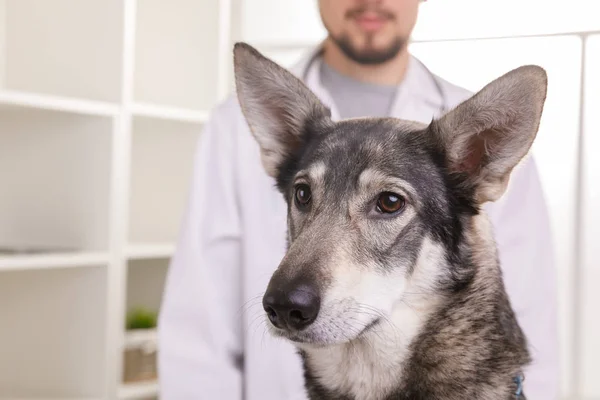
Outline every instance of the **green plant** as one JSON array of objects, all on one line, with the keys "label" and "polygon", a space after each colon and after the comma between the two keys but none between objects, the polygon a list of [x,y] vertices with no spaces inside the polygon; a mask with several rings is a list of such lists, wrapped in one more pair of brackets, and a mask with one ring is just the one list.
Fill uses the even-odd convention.
[{"label": "green plant", "polygon": [[128,330],[137,329],[148,329],[155,328],[157,324],[157,316],[156,312],[147,309],[142,307],[138,307],[131,310],[127,313],[127,318],[126,327]]}]

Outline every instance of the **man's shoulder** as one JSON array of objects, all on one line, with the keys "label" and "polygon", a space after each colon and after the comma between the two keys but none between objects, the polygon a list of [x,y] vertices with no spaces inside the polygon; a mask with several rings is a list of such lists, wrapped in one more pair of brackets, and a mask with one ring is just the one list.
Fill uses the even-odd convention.
[{"label": "man's shoulder", "polygon": [[249,129],[246,124],[236,93],[234,91],[229,93],[226,97],[214,104],[212,108],[208,111],[208,115],[204,127],[204,131],[205,135],[212,136],[216,135],[231,140],[236,140],[235,138],[247,133]]},{"label": "man's shoulder", "polygon": [[238,99],[235,91],[232,91],[223,99],[217,102],[212,108],[209,112],[209,120],[218,121],[227,121],[232,122],[232,119],[237,118],[243,117]]},{"label": "man's shoulder", "polygon": [[454,107],[466,100],[475,94],[475,92],[451,82],[443,77],[436,74],[436,78],[438,82],[445,94],[448,102],[451,107]]}]

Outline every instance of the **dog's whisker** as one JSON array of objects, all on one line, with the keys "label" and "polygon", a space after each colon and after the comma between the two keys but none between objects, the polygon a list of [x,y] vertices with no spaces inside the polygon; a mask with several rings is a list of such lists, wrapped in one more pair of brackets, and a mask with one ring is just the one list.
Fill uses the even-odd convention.
[{"label": "dog's whisker", "polygon": [[258,318],[266,316],[263,310],[256,310],[253,314],[249,316],[250,323],[248,324],[250,325],[258,319]]},{"label": "dog's whisker", "polygon": [[261,338],[261,349],[264,348],[264,343],[265,337],[268,333],[268,329],[267,322],[266,320],[263,320],[261,324],[261,325],[263,328],[263,332]]},{"label": "dog's whisker", "polygon": [[238,310],[238,313],[241,313],[252,307],[254,307],[261,304],[262,296],[264,295],[258,295],[250,298],[241,305]]},{"label": "dog's whisker", "polygon": [[[266,329],[267,328],[266,319],[267,318],[260,318],[265,316],[262,314],[260,314],[254,318],[251,323],[250,323],[248,328],[252,330],[252,334],[255,335],[258,330],[261,326]],[[255,326],[252,328],[253,324]]]},{"label": "dog's whisker", "polygon": [[263,308],[258,306],[258,304],[253,304],[255,305],[248,305],[245,309],[238,313],[237,318],[242,318],[247,317],[249,320],[257,315],[264,314],[264,312]]}]

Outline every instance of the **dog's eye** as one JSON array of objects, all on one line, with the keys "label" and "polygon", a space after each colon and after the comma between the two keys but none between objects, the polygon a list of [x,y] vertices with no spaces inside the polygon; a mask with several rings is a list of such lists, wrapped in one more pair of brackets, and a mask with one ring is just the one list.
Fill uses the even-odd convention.
[{"label": "dog's eye", "polygon": [[300,184],[296,186],[295,193],[295,198],[297,203],[299,207],[304,207],[308,205],[311,199],[311,192],[309,186],[305,184]]},{"label": "dog's eye", "polygon": [[405,205],[405,199],[401,196],[391,192],[385,192],[380,194],[377,203],[377,210],[381,213],[391,214],[400,211]]}]

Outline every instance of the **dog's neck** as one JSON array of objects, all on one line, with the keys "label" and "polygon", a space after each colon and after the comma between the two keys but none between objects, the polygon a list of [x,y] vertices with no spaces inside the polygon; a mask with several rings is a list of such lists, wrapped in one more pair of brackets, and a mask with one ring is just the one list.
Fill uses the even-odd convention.
[{"label": "dog's neck", "polygon": [[[502,279],[497,260],[496,249],[487,217],[482,215],[473,218],[465,241],[469,249],[470,259],[477,271],[460,301],[445,293],[433,294],[422,285],[432,280],[430,275],[445,270],[435,263],[445,263],[444,257],[439,257],[431,248],[422,250],[402,301],[398,302],[389,319],[383,321],[362,336],[351,342],[324,348],[304,348],[300,351],[304,361],[307,386],[311,399],[328,400],[384,400],[390,397],[404,399],[399,393],[407,388],[407,373],[414,369],[415,352],[427,352],[429,345],[423,345],[423,337],[430,339],[437,334],[438,325],[432,330],[431,320],[444,312],[454,316],[454,308],[459,314],[468,311],[468,303],[485,301],[493,307],[496,302],[504,300]],[[456,329],[452,335],[455,342],[463,331],[478,332],[467,324],[481,324],[466,317],[443,322],[443,329],[449,332]],[[486,337],[473,334],[468,337],[476,345],[486,347]],[[525,361],[526,357],[518,351],[521,343],[514,343],[515,359]],[[444,336],[435,346],[445,346]],[[449,378],[455,371],[443,371]],[[431,242],[426,242],[423,247],[432,246]],[[453,304],[461,302],[461,309]],[[478,366],[464,365],[468,369]],[[515,329],[510,321],[509,329]],[[487,388],[491,393],[495,388]],[[447,399],[456,398],[449,395]]]},{"label": "dog's neck", "polygon": [[[421,310],[405,304],[399,304],[394,310],[390,318],[381,322],[370,331],[354,341],[325,348],[311,349],[305,349],[303,356],[307,367],[308,379],[316,379],[315,383],[322,385],[324,389],[337,394],[331,398],[339,399],[338,393],[351,394],[350,400],[373,400],[382,398],[393,390],[399,383],[406,360],[409,356],[409,346],[413,339],[420,331],[426,318],[429,309],[433,309],[432,305],[426,305]],[[330,399],[321,395],[317,398]],[[381,396],[373,395],[380,392]]]}]

